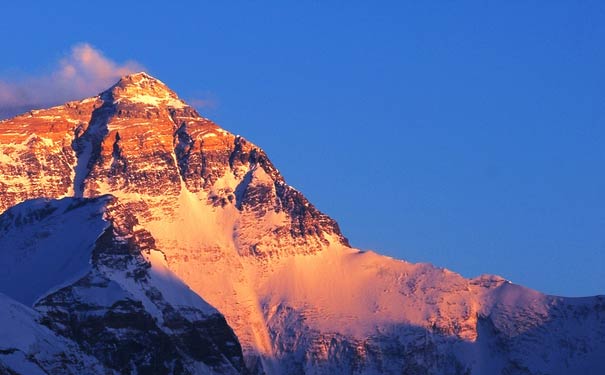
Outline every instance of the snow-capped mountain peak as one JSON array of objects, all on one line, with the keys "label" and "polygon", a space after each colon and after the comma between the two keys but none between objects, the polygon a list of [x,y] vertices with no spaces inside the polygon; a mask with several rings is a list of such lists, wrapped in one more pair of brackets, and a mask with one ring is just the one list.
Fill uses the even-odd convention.
[{"label": "snow-capped mountain peak", "polygon": [[[601,297],[575,299],[547,296],[490,275],[468,280],[453,272],[426,264],[414,264],[351,248],[334,220],[314,207],[302,193],[290,187],[262,149],[202,117],[160,81],[143,72],[123,77],[118,83],[96,97],[30,113],[0,122],[0,211],[7,210],[0,221],[7,229],[0,242],[15,249],[0,249],[0,258],[11,267],[26,267],[60,248],[92,259],[92,267],[72,267],[79,280],[45,277],[43,286],[24,283],[30,293],[25,298],[3,281],[0,291],[23,303],[37,301],[34,307],[44,315],[46,325],[61,334],[65,334],[66,317],[73,317],[63,306],[87,296],[75,315],[97,308],[113,315],[112,307],[95,302],[116,286],[138,304],[127,303],[132,315],[151,316],[160,337],[188,315],[207,317],[206,302],[222,313],[240,341],[249,371],[270,374],[292,373],[527,374],[605,373],[605,300]],[[81,197],[86,207],[105,193],[113,196],[113,203],[104,206],[104,219],[95,223],[92,213],[82,221],[107,226],[91,251],[74,245],[66,234],[66,246],[38,248],[38,244],[16,239],[15,212],[25,212],[24,208],[8,209],[22,201],[39,198]],[[238,352],[225,349],[232,340],[219,322],[221,335],[213,343],[229,354],[199,366],[222,371],[245,370],[236,357]],[[178,358],[190,368],[199,362],[183,343],[174,350],[190,353]],[[100,350],[99,343],[83,340],[77,344],[88,350]],[[29,224],[38,235],[45,225],[34,217]],[[56,227],[72,216],[67,212],[51,221]],[[99,362],[108,364],[109,358],[101,356]],[[52,293],[66,283],[72,285]]]},{"label": "snow-capped mountain peak", "polygon": [[101,98],[111,98],[116,102],[127,101],[133,103],[156,107],[163,106],[170,108],[182,108],[188,105],[178,98],[177,94],[168,88],[164,83],[144,72],[139,72],[122,77],[115,85],[108,90],[100,94]]}]

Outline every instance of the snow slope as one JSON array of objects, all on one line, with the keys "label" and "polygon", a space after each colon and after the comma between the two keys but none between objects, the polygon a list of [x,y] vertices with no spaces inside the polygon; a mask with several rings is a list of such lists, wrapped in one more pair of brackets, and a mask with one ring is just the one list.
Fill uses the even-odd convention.
[{"label": "snow slope", "polygon": [[259,294],[273,343],[274,356],[280,359],[276,373],[372,373],[491,374],[508,373],[547,374],[602,373],[605,369],[605,297],[577,299],[547,296],[493,276],[468,280],[453,272],[426,264],[413,264],[384,257],[371,252],[333,248],[323,253],[290,258],[277,264],[269,277],[259,279]]},{"label": "snow slope", "polygon": [[53,202],[42,198],[23,203],[6,211],[0,219],[0,248],[2,252],[0,259],[0,283],[2,292],[28,306],[32,306],[36,300],[48,293],[79,279],[91,270],[91,256],[92,248],[97,238],[109,224],[103,220],[104,208],[108,198],[100,198],[76,210],[84,201],[69,199]]}]

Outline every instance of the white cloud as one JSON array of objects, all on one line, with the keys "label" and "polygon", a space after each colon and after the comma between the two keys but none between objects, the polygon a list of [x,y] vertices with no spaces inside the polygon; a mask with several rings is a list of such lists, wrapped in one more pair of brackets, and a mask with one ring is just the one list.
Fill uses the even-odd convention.
[{"label": "white cloud", "polygon": [[72,47],[70,54],[59,61],[56,68],[49,75],[28,77],[15,81],[0,78],[0,118],[6,117],[32,109],[55,105],[71,100],[79,99],[95,95],[112,85],[123,75],[144,70],[141,65],[133,61],[129,61],[119,64],[105,57],[102,52],[87,44],[79,44]]}]

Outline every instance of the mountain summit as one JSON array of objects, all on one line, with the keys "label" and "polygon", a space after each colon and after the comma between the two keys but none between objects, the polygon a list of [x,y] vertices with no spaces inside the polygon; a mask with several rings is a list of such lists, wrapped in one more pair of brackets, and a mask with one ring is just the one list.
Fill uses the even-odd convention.
[{"label": "mountain summit", "polygon": [[[28,113],[0,122],[0,212],[6,210],[0,217],[0,267],[18,264],[24,267],[40,258],[23,257],[24,253],[64,256],[67,250],[92,261],[73,268],[73,277],[59,280],[48,275],[47,282],[25,292],[11,287],[9,275],[0,288],[0,292],[43,315],[39,320],[53,334],[72,339],[83,352],[69,362],[74,369],[88,361],[102,367],[111,364],[113,335],[98,343],[86,337],[89,320],[73,322],[75,331],[66,331],[67,318],[102,305],[111,325],[115,306],[94,302],[108,295],[107,288],[123,290],[116,300],[125,305],[134,325],[153,322],[153,331],[168,341],[183,373],[206,372],[301,373],[508,374],[605,373],[605,298],[599,297],[576,299],[548,296],[513,284],[495,275],[468,280],[453,272],[426,264],[414,264],[351,248],[335,221],[318,210],[298,191],[290,187],[262,149],[202,117],[160,81],[144,73],[128,75],[98,96]],[[64,219],[78,207],[91,207],[77,217],[92,228],[91,240],[74,245],[71,234],[51,241],[17,241],[16,228],[45,238],[49,228],[63,228]],[[178,373],[166,357],[152,351],[157,370]],[[202,309],[202,300],[219,310],[237,337],[237,345],[211,307]],[[135,352],[133,366],[141,374],[144,349]],[[85,303],[75,312],[66,307],[82,299]],[[41,204],[40,197],[64,200]],[[239,343],[246,367],[238,360]],[[208,340],[190,342],[188,338],[201,336]],[[53,243],[41,251],[37,243]],[[130,365],[126,362],[114,371],[122,371]]]},{"label": "mountain summit", "polygon": [[139,72],[122,77],[117,83],[108,90],[101,94],[102,97],[105,93],[111,93],[116,98],[133,98],[143,96],[147,96],[156,99],[169,98],[178,100],[178,96],[161,81],[144,72]]},{"label": "mountain summit", "polygon": [[116,102],[127,101],[131,103],[160,107],[181,108],[187,106],[182,100],[161,81],[143,72],[123,76],[115,85],[108,90],[99,95],[103,98],[107,97]]}]

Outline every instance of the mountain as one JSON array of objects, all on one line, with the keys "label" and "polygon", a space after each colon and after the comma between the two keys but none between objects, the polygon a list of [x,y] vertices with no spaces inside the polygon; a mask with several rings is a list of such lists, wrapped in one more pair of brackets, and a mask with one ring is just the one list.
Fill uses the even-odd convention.
[{"label": "mountain", "polygon": [[[203,118],[160,81],[142,72],[127,76],[98,96],[43,110],[37,110],[0,122],[0,212],[0,266],[14,271],[1,275],[0,292],[34,310],[32,321],[80,351],[76,362],[88,355],[110,370],[125,373],[160,368],[169,372],[245,372],[275,374],[373,373],[422,374],[532,374],[605,373],[605,297],[567,298],[544,295],[491,275],[468,280],[453,272],[426,264],[414,264],[351,248],[335,221],[318,210],[300,192],[289,186],[261,148]],[[36,270],[37,277],[31,279],[27,270]]]}]

